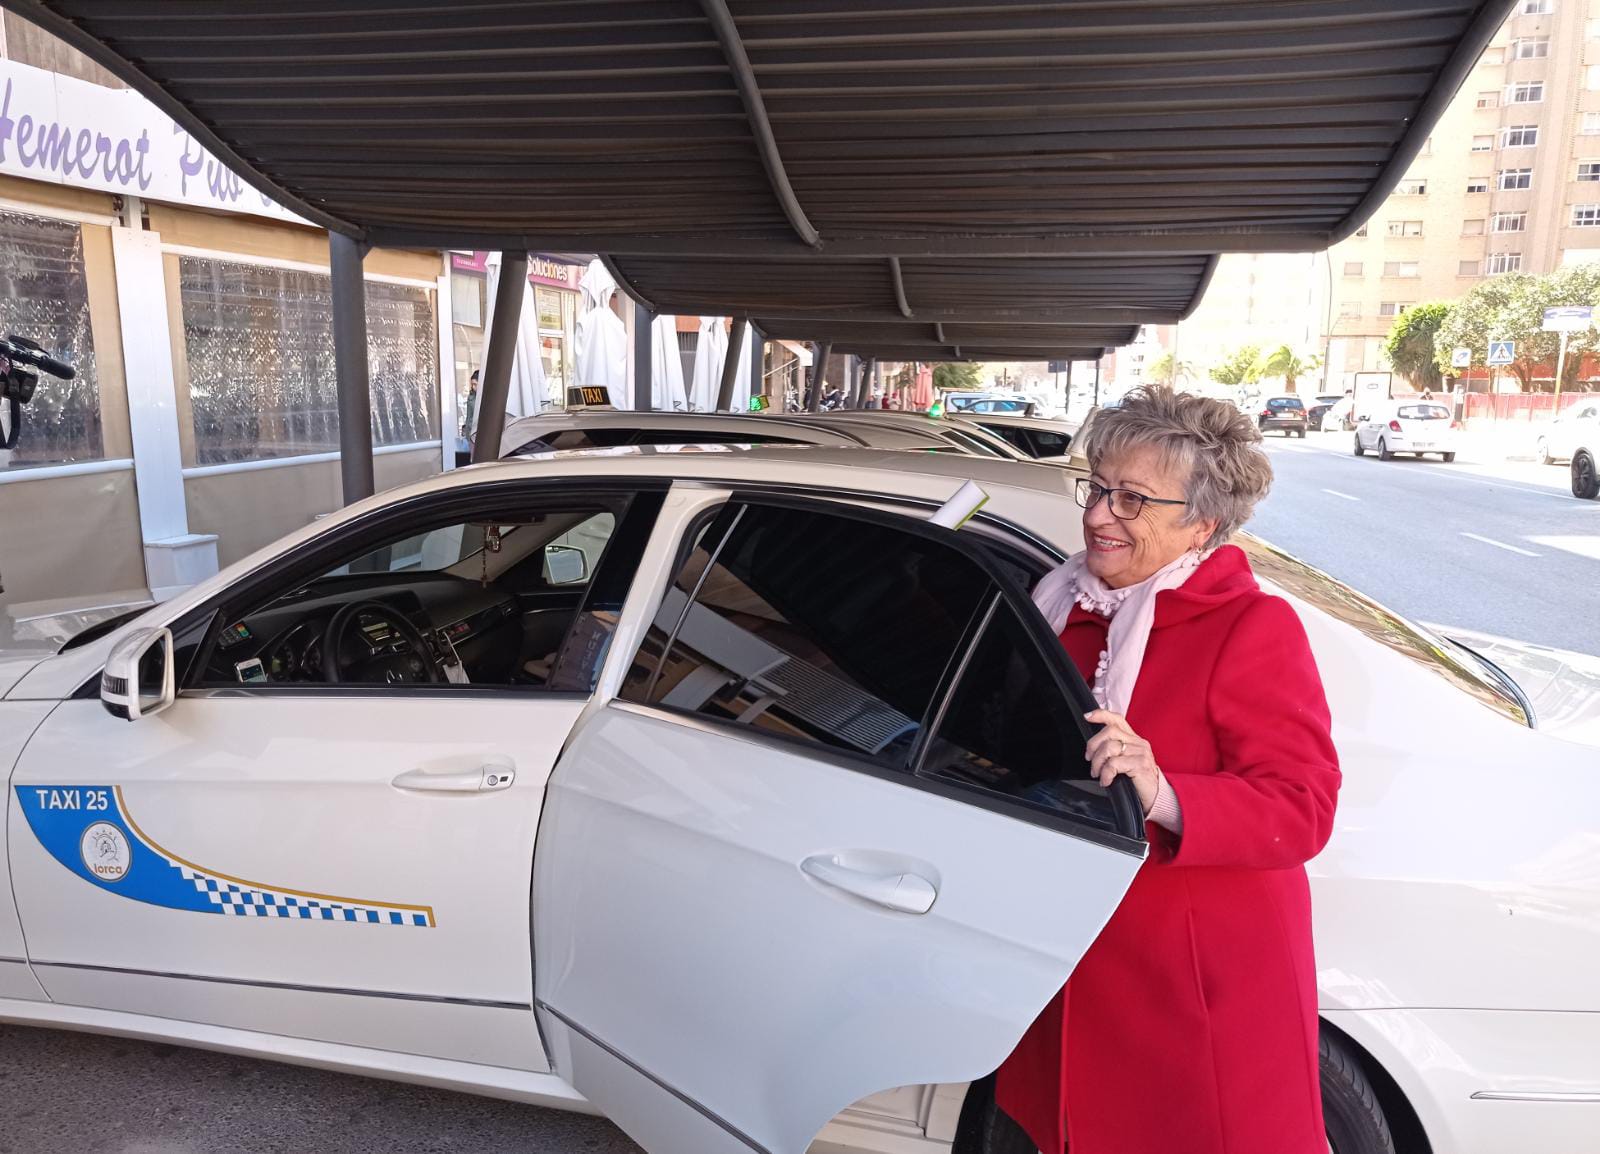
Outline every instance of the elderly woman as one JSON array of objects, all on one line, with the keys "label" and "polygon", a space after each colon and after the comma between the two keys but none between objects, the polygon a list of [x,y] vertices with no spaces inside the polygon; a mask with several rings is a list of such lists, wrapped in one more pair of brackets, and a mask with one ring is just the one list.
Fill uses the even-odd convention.
[{"label": "elderly woman", "polygon": [[1104,785],[1127,775],[1144,807],[1152,852],[1123,901],[1074,974],[996,1075],[996,1100],[1042,1151],[1078,1154],[1326,1154],[1320,1099],[1310,897],[1304,865],[1329,838],[1340,777],[1322,684],[1301,624],[1288,602],[1260,591],[1242,550],[1226,543],[1269,489],[1272,472],[1251,419],[1226,403],[1160,389],[1141,389],[1099,416],[1084,436],[1091,477],[1076,482],[1086,548],[1040,582],[1034,598],[1102,706],[1087,717],[1101,727],[1087,745],[1090,772]]}]

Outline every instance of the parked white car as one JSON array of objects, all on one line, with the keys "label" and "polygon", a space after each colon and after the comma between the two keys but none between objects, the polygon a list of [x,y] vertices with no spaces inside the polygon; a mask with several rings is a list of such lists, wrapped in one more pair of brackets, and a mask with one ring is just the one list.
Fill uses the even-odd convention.
[{"label": "parked white car", "polygon": [[1571,461],[1580,443],[1592,444],[1600,440],[1600,401],[1585,401],[1572,406],[1555,419],[1535,438],[1535,454],[1543,464]]},{"label": "parked white car", "polygon": [[[940,1150],[987,1099],[963,1085],[997,1066],[1093,940],[1146,855],[1136,808],[1082,778],[1084,686],[1023,589],[1081,543],[1080,516],[1063,470],[947,454],[703,446],[566,452],[460,470],[386,492],[320,520],[165,603],[75,638],[60,653],[0,656],[0,760],[10,784],[0,876],[0,1019],[164,1040],[606,1114],[657,1154],[800,1154],[820,1131],[832,1150]],[[1328,1116],[1339,1154],[1422,1148],[1461,1154],[1568,1154],[1593,1147],[1600,1101],[1600,851],[1595,750],[1538,730],[1526,696],[1492,667],[1272,549],[1243,538],[1258,575],[1298,609],[1325,680],[1346,775],[1333,840],[1312,868]],[[958,532],[927,520],[968,479],[989,497]]]},{"label": "parked white car", "polygon": [[1412,453],[1420,458],[1426,454],[1437,454],[1446,462],[1455,461],[1458,432],[1448,404],[1431,401],[1408,400],[1397,402],[1387,402],[1367,412],[1358,413],[1353,452],[1358,457],[1370,451],[1376,453],[1380,460],[1389,461],[1397,453]]},{"label": "parked white car", "polygon": [[687,413],[625,410],[596,407],[576,407],[516,418],[507,424],[502,435],[500,457],[557,451],[650,445],[699,444],[780,444],[932,450],[951,447],[942,439],[915,428],[892,427],[877,431],[871,438],[848,426],[832,428],[818,421],[778,414]]}]

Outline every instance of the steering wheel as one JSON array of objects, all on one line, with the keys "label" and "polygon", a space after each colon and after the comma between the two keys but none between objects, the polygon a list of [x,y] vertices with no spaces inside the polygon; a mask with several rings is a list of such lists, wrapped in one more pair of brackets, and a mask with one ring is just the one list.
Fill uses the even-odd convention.
[{"label": "steering wheel", "polygon": [[341,607],[329,620],[322,639],[322,663],[324,679],[330,684],[348,680],[339,656],[351,625],[364,615],[378,618],[393,628],[406,645],[405,649],[389,653],[369,652],[367,658],[351,664],[359,666],[361,675],[354,679],[358,682],[398,684],[442,681],[441,672],[420,631],[399,611],[381,602],[368,600],[349,603]]}]

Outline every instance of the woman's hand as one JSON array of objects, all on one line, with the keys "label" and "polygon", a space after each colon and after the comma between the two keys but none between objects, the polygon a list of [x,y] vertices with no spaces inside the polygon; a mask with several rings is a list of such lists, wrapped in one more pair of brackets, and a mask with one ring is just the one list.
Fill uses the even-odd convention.
[{"label": "woman's hand", "polygon": [[1145,817],[1149,815],[1157,796],[1161,775],[1149,744],[1132,730],[1124,716],[1104,709],[1097,709],[1086,714],[1086,721],[1105,727],[1088,741],[1086,749],[1091,775],[1104,787],[1109,788],[1115,776],[1125,775],[1133,782]]}]

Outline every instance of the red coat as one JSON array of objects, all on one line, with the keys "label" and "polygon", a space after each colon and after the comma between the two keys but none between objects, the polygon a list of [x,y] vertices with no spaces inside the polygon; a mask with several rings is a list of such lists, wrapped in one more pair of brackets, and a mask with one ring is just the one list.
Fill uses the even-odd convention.
[{"label": "red coat", "polygon": [[[1153,850],[1108,925],[997,1075],[996,1099],[1047,1154],[1069,1147],[1071,1154],[1326,1154],[1319,1085],[1315,977],[1306,863],[1330,836],[1340,776],[1323,689],[1301,622],[1287,602],[1260,591],[1241,549],[1220,548],[1179,588],[1158,593],[1152,633],[1128,712],[1129,725],[1149,742],[1182,807],[1182,838],[1148,825]],[[1106,637],[1107,620],[1075,606],[1060,637],[1084,677],[1091,677]]]}]

